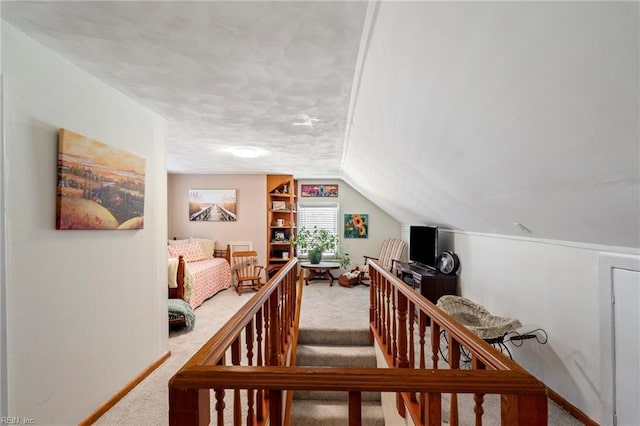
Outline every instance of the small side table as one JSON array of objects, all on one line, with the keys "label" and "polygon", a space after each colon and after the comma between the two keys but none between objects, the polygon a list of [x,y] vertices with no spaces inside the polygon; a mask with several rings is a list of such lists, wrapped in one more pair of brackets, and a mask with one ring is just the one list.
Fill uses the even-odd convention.
[{"label": "small side table", "polygon": [[299,264],[301,268],[308,271],[304,279],[306,286],[312,279],[320,279],[329,280],[329,286],[332,286],[333,282],[335,278],[331,275],[330,270],[337,269],[341,268],[339,262],[321,262],[317,264],[313,264],[309,262],[303,262]]}]

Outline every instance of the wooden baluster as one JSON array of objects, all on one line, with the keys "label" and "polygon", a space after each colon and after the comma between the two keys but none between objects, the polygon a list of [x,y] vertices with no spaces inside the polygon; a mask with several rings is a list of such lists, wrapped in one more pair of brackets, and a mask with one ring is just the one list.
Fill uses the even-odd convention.
[{"label": "wooden baluster", "polygon": [[284,293],[284,318],[283,322],[285,334],[283,341],[284,343],[284,350],[286,353],[287,347],[291,344],[293,323],[293,312],[294,302],[291,298],[293,293],[291,286],[291,276],[290,274],[285,278]]},{"label": "wooden baluster", "polygon": [[419,332],[419,344],[420,348],[419,361],[419,369],[426,369],[426,352],[425,348],[426,338],[425,340],[426,332],[426,314],[419,310],[418,315],[419,324],[418,322]]},{"label": "wooden baluster", "polygon": [[[449,334],[448,343],[448,351],[449,365],[450,369],[459,369],[460,357],[460,343],[456,340]],[[458,402],[456,393],[451,393],[450,415],[449,424],[452,426],[458,426]]]},{"label": "wooden baluster", "polygon": [[[224,415],[225,401],[224,403],[225,393],[225,389],[214,389],[215,399],[216,401],[215,408],[217,416],[217,425],[222,426],[225,424]],[[226,362],[224,355],[217,363],[217,365],[224,366]]]},{"label": "wooden baluster", "polygon": [[[419,343],[420,347],[419,364],[419,369],[425,369],[426,367],[425,334],[426,336],[426,314],[420,310],[418,314],[419,316]],[[425,398],[427,393],[421,392],[419,395],[420,422],[420,423],[425,425],[427,409],[426,404],[427,402]]]},{"label": "wooden baluster", "polygon": [[[245,335],[247,354],[247,363],[250,367],[253,363],[254,329],[255,324],[253,318],[245,328]],[[254,389],[247,389],[247,426],[251,426],[255,424],[255,414],[254,407],[255,401],[254,397],[255,391]]]},{"label": "wooden baluster", "polygon": [[426,399],[423,410],[421,413],[421,417],[425,419],[422,424],[429,426],[441,426],[442,422],[442,408],[441,393],[428,393]]},{"label": "wooden baluster", "polygon": [[380,326],[380,330],[379,334],[381,338],[383,345],[385,345],[383,349],[386,351],[386,328],[385,317],[386,295],[386,290],[384,282],[379,281],[379,308]]},{"label": "wooden baluster", "polygon": [[380,282],[381,289],[380,302],[381,303],[380,310],[381,329],[380,332],[382,343],[385,347],[382,349],[386,351],[387,343],[387,334],[386,327],[387,329],[386,318],[386,283]]},{"label": "wooden baluster", "polygon": [[[271,325],[272,318],[270,308],[270,299],[267,299],[263,307],[264,329],[264,365],[266,366],[270,365],[271,343]],[[264,408],[265,416],[268,417],[268,410],[269,398],[270,396],[268,391],[264,390],[262,394],[264,401]]]},{"label": "wooden baluster", "polygon": [[288,326],[288,318],[286,310],[286,301],[285,303],[286,296],[285,285],[280,285],[277,291],[278,293],[278,304],[277,311],[279,316],[278,321],[280,335],[278,341],[278,356],[279,362],[285,357],[283,356],[286,346],[286,342],[289,330]]},{"label": "wooden baluster", "polygon": [[431,320],[431,334],[430,338],[431,338],[432,362],[432,369],[438,369],[439,352],[440,344],[440,325]]},{"label": "wooden baluster", "polygon": [[[397,345],[395,348],[396,353],[395,364],[397,368],[409,368],[409,362],[407,356],[407,297],[397,290],[394,293],[394,299],[397,306],[397,321],[395,321],[394,319],[394,332],[397,333]],[[404,402],[401,393],[396,393],[396,407],[399,414],[403,417],[406,415]],[[395,325],[397,323],[397,329]]]},{"label": "wooden baluster", "polygon": [[263,311],[263,347],[264,365],[269,365],[269,355],[270,351],[269,347],[270,341],[270,317],[269,300],[267,300],[262,309]]},{"label": "wooden baluster", "polygon": [[281,298],[282,304],[281,313],[282,311],[281,325],[282,323],[281,334],[282,332],[281,341],[282,343],[281,348],[281,352],[284,360],[284,357],[291,333],[290,318],[290,310],[288,285],[284,284],[282,288],[283,294]]},{"label": "wooden baluster", "polygon": [[263,340],[263,330],[264,326],[263,317],[263,308],[258,310],[255,316],[256,326],[256,365],[260,366],[264,365],[263,360],[262,344]]},{"label": "wooden baluster", "polygon": [[[477,426],[482,426],[482,417],[484,413],[483,405],[484,399],[484,393],[474,393],[474,402],[475,424]],[[476,355],[472,353],[472,358],[471,363],[472,369],[483,370],[487,368],[482,361],[478,359]]]},{"label": "wooden baluster", "polygon": [[273,292],[269,298],[269,321],[268,334],[269,332],[268,340],[269,344],[268,361],[268,366],[276,366],[280,365],[279,348],[280,350],[280,325],[278,319],[279,292],[277,290]]},{"label": "wooden baluster", "polygon": [[391,291],[392,287],[390,282],[384,281],[386,297],[385,316],[386,339],[387,350],[387,354],[391,355],[393,345],[391,339],[391,332],[392,326],[391,321],[393,321],[391,314]]},{"label": "wooden baluster", "polygon": [[245,339],[246,347],[247,365],[252,366],[253,362],[254,352],[253,353],[254,345],[254,335],[255,319],[251,319],[245,328]]},{"label": "wooden baluster", "polygon": [[283,331],[286,330],[285,334],[286,336],[284,340],[286,345],[288,341],[289,333],[291,326],[291,307],[290,298],[291,294],[290,287],[290,275],[287,275],[284,281],[282,286],[283,290],[283,326],[284,326]]},{"label": "wooden baluster", "polygon": [[210,394],[209,389],[187,389],[169,388],[169,426],[196,425],[210,425]]},{"label": "wooden baluster", "polygon": [[397,293],[396,288],[389,283],[391,290],[391,306],[392,308],[391,313],[392,325],[391,329],[392,337],[392,358],[394,366],[398,367],[397,363],[398,341],[397,343],[398,335],[398,325],[397,298]]},{"label": "wooden baluster", "polygon": [[[283,332],[284,336],[283,341],[283,358],[285,358],[284,354],[285,354],[290,343],[292,338],[292,310],[293,304],[291,300],[291,276],[287,275],[283,289],[284,293],[283,300],[284,305],[283,308]],[[283,361],[283,365],[285,365],[286,361]]]},{"label": "wooden baluster", "polygon": [[377,304],[378,302],[377,311],[379,325],[378,330],[378,335],[382,337],[382,341],[384,342],[384,316],[383,318],[384,312],[384,284],[379,281],[377,283],[377,299],[378,297]]},{"label": "wooden baluster", "polygon": [[289,308],[290,306],[289,313],[289,328],[293,329],[295,321],[295,315],[297,299],[297,290],[295,273],[289,275]]},{"label": "wooden baluster", "polygon": [[278,288],[278,305],[277,309],[278,315],[278,330],[280,331],[280,335],[278,341],[278,365],[284,365],[279,363],[284,359],[284,350],[287,345],[287,336],[289,333],[289,327],[287,327],[288,322],[289,323],[286,310],[287,308],[285,301],[286,296],[286,292],[280,290],[284,290],[284,285],[280,285]]},{"label": "wooden baluster", "polygon": [[[233,422],[234,426],[240,426],[242,422],[242,415],[241,404],[240,389],[234,389],[233,406]],[[240,346],[241,344],[239,336],[233,342],[231,346],[231,351],[232,365],[236,366],[240,366]]]},{"label": "wooden baluster", "polygon": [[284,355],[286,350],[288,337],[290,333],[290,329],[288,326],[289,322],[288,318],[287,309],[286,299],[287,295],[285,286],[283,286],[278,290],[282,292],[279,298],[280,304],[278,311],[281,316],[279,319],[280,327],[280,344],[278,353],[279,355],[280,365],[285,365],[285,357]]},{"label": "wooden baluster", "polygon": [[382,321],[382,285],[377,280],[375,284],[376,290],[376,327],[378,336],[382,336],[382,326],[383,328]]},{"label": "wooden baluster", "polygon": [[362,417],[361,392],[349,392],[348,397],[348,426],[362,426]]},{"label": "wooden baluster", "polygon": [[397,357],[396,366],[399,368],[409,368],[409,360],[407,356],[408,347],[407,324],[407,308],[408,302],[406,296],[397,291],[396,295],[397,311],[397,345],[396,349]]},{"label": "wooden baluster", "polygon": [[278,426],[283,425],[283,415],[282,411],[283,405],[283,394],[282,390],[268,390],[269,398],[269,426]]},{"label": "wooden baluster", "polygon": [[[414,325],[416,321],[415,314],[415,306],[413,302],[410,302],[408,310],[409,334],[409,347],[408,351],[409,357],[409,364],[410,368],[416,368],[416,364],[415,353],[416,351],[414,335]],[[411,401],[416,403],[417,401],[416,393],[412,391],[411,396]]]},{"label": "wooden baluster", "polygon": [[[256,341],[257,357],[256,366],[264,366],[263,353],[263,346],[262,344],[263,340],[262,336],[264,327],[263,319],[264,311],[264,306],[256,312]],[[264,407],[264,391],[261,389],[257,389],[256,394],[256,419],[259,424],[265,419],[263,407]]]},{"label": "wooden baluster", "polygon": [[[377,332],[378,329],[378,323],[376,317],[375,301],[377,284],[373,282],[370,282],[369,293],[369,322]],[[370,329],[370,340],[373,344],[373,335],[371,331],[371,326]]]},{"label": "wooden baluster", "polygon": [[415,350],[415,341],[414,336],[415,328],[414,326],[416,321],[415,312],[415,306],[413,302],[409,302],[408,307],[408,320],[409,328],[408,332],[409,340],[409,363],[412,369],[416,367]]},{"label": "wooden baluster", "polygon": [[373,324],[375,330],[377,333],[378,323],[377,325],[376,311],[377,285],[374,281],[370,281],[369,292],[369,320],[371,324]]}]

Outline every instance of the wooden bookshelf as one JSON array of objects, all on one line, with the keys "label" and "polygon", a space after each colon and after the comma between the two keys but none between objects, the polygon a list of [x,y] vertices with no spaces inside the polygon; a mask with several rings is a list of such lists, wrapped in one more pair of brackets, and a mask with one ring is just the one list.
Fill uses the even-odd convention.
[{"label": "wooden bookshelf", "polygon": [[267,271],[270,276],[283,266],[295,253],[294,248],[291,242],[292,237],[296,235],[297,225],[297,182],[292,175],[267,175]]}]

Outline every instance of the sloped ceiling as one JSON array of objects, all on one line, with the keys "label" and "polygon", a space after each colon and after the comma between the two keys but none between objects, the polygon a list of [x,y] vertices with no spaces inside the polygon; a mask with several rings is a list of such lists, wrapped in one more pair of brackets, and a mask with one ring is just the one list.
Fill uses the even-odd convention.
[{"label": "sloped ceiling", "polygon": [[[3,19],[111,85],[168,118],[170,173],[293,173],[299,178],[341,177],[404,224],[436,224],[455,229],[640,248],[639,3],[631,2],[303,2],[2,2]],[[226,148],[248,145],[264,149],[265,155],[256,160],[234,159]],[[319,119],[310,126],[292,126],[298,113]],[[532,232],[524,232],[513,223],[521,223]]]},{"label": "sloped ceiling", "polygon": [[[640,188],[638,3],[584,2],[383,2],[379,7],[371,35],[350,130],[343,171],[345,179],[404,223],[434,223],[456,229],[633,247],[640,247]],[[533,232],[525,233],[513,223],[521,223]]]}]

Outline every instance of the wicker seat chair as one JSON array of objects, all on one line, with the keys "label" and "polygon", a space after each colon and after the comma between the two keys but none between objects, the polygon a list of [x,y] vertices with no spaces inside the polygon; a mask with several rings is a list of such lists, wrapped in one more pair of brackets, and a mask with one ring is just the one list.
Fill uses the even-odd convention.
[{"label": "wicker seat chair", "polygon": [[[510,332],[523,326],[519,320],[514,318],[494,316],[484,307],[465,298],[460,296],[450,295],[446,295],[439,298],[436,306],[441,309],[472,332],[493,346],[501,352],[506,353],[512,359],[512,354],[505,342],[505,336]],[[440,353],[446,361],[448,358],[448,338],[445,330],[441,330],[440,335],[441,340]],[[472,359],[470,352],[462,346],[460,346],[460,361],[462,366],[469,366]]]},{"label": "wicker seat chair", "polygon": [[444,311],[479,337],[490,342],[495,339],[500,339],[509,331],[522,327],[522,325],[518,319],[514,318],[495,316],[490,313],[486,308],[463,297],[452,295],[445,295],[438,299],[436,306]]},{"label": "wicker seat chair", "polygon": [[406,242],[400,239],[394,238],[383,240],[379,256],[377,257],[364,256],[364,264],[360,269],[360,278],[358,284],[367,285],[364,281],[369,281],[370,278],[368,273],[369,267],[369,260],[372,259],[376,260],[386,269],[393,272],[394,261],[399,261],[406,246]]},{"label": "wicker seat chair", "polygon": [[[265,284],[262,281],[262,272],[265,266],[257,265],[258,260],[256,251],[235,251],[232,255],[232,267],[235,272],[237,281],[236,288],[237,293],[241,294],[244,289],[249,289],[258,290]],[[249,283],[251,284],[245,284],[245,282]]]}]

